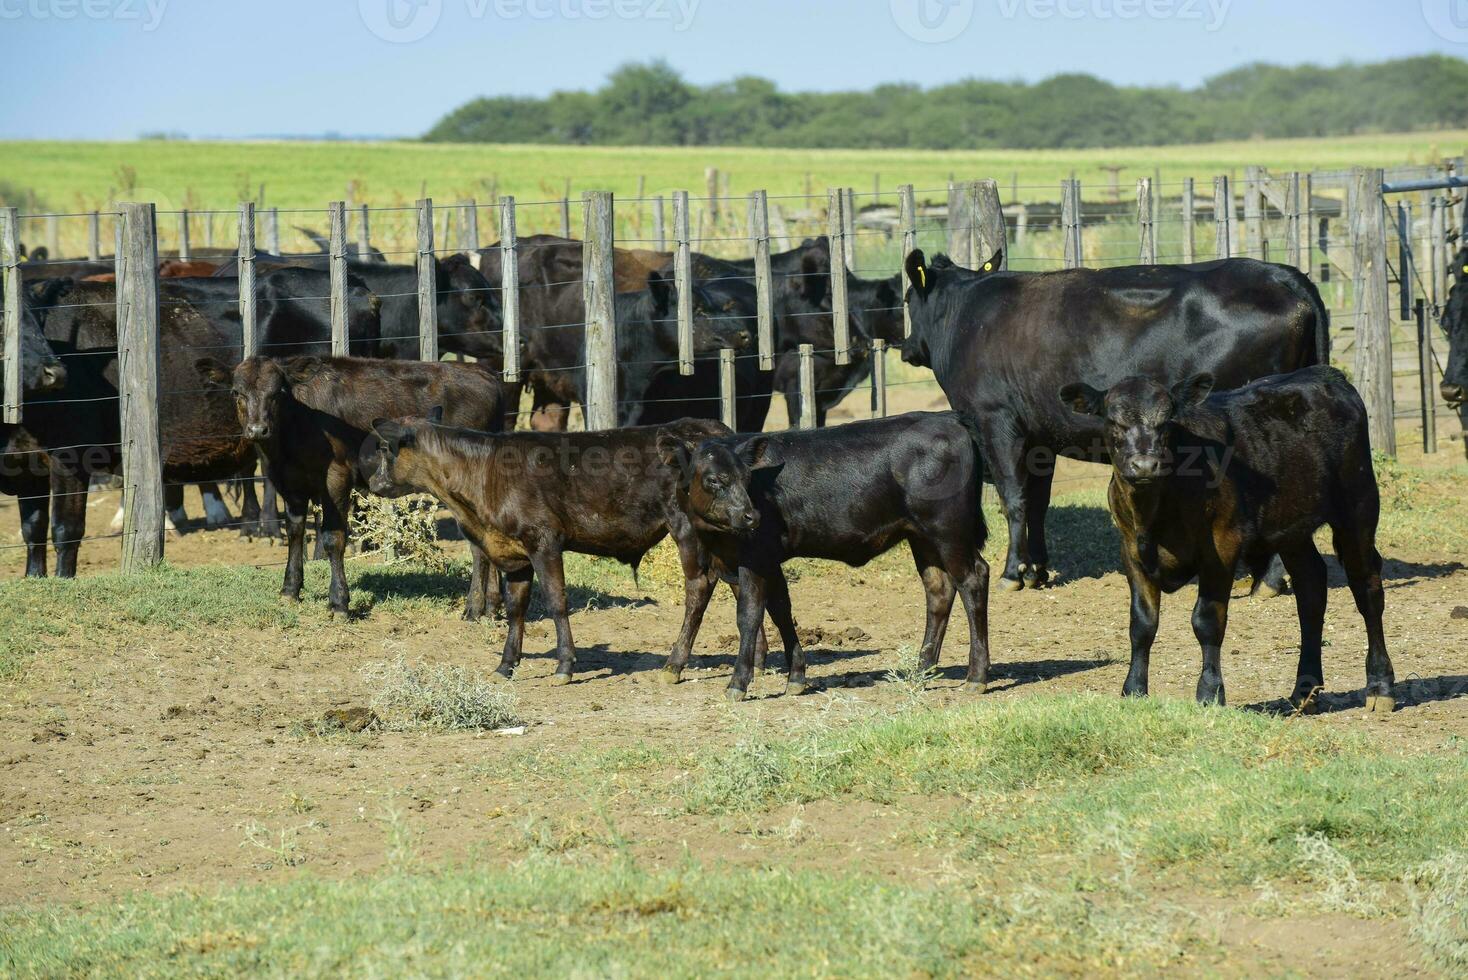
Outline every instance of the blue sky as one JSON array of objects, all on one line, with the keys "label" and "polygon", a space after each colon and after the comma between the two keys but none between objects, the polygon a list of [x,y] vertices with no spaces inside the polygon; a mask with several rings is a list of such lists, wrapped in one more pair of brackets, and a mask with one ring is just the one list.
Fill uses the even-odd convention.
[{"label": "blue sky", "polygon": [[1439,52],[1468,56],[1468,0],[784,0],[179,0],[0,0],[0,61],[7,81],[0,105],[0,138],[127,138],[157,130],[221,136],[323,133],[415,135],[469,96],[595,87],[618,63],[661,57],[698,84],[750,73],[770,78],[789,91],[859,88],[890,80],[934,85],[966,77],[1036,80],[1063,71],[1085,71],[1120,83],[1166,83],[1188,86],[1247,61],[1339,63]]}]

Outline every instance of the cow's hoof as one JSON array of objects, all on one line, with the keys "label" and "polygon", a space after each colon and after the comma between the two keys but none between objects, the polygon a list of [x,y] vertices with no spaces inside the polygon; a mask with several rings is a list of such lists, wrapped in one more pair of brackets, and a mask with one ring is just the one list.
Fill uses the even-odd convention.
[{"label": "cow's hoof", "polygon": [[791,680],[786,683],[785,694],[788,696],[798,696],[804,693],[811,688],[810,684],[803,680]]},{"label": "cow's hoof", "polygon": [[568,673],[564,673],[558,672],[551,677],[550,682],[551,686],[565,686],[570,684],[572,679],[572,675]]},{"label": "cow's hoof", "polygon": [[1306,715],[1318,714],[1321,709],[1316,696],[1320,693],[1320,688],[1316,688],[1303,695],[1297,694],[1291,696],[1289,701],[1293,709],[1297,714]]},{"label": "cow's hoof", "polygon": [[681,679],[681,669],[670,667],[665,667],[660,670],[658,674],[658,682],[664,685],[675,685],[679,683]]},{"label": "cow's hoof", "polygon": [[1275,598],[1282,594],[1282,590],[1270,584],[1260,581],[1253,590],[1254,597],[1264,600]]},{"label": "cow's hoof", "polygon": [[724,695],[726,700],[734,703],[738,703],[745,699],[746,695],[746,691],[733,687],[725,688]]},{"label": "cow's hoof", "polygon": [[279,597],[280,603],[295,605],[301,602],[300,595],[288,592],[282,592]]},{"label": "cow's hoof", "polygon": [[980,681],[967,681],[964,686],[964,692],[974,694],[986,694],[987,686],[986,682]]},{"label": "cow's hoof", "polygon": [[1393,695],[1387,694],[1385,695],[1367,695],[1365,709],[1367,714],[1377,714],[1384,715],[1393,713],[1395,704]]},{"label": "cow's hoof", "polygon": [[1013,592],[1021,591],[1024,587],[1022,580],[1004,577],[998,578],[997,584],[1000,591]]},{"label": "cow's hoof", "polygon": [[510,673],[503,670],[498,669],[489,675],[489,680],[493,683],[509,683],[512,678]]}]

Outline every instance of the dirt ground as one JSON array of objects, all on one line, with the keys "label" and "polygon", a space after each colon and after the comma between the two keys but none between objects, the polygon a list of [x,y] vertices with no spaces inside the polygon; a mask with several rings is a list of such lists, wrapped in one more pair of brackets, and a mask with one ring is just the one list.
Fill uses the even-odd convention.
[{"label": "dirt ground", "polygon": [[[650,861],[719,860],[865,870],[907,879],[938,875],[947,857],[906,838],[887,807],[864,803],[818,804],[772,817],[770,827],[798,819],[811,831],[774,838],[733,818],[671,816],[631,796],[596,814],[576,785],[536,774],[537,760],[572,758],[590,748],[673,746],[718,752],[751,717],[781,723],[898,703],[902,690],[880,679],[921,636],[924,593],[905,555],[861,569],[830,565],[791,584],[796,614],[809,639],[810,675],[823,689],[800,697],[785,696],[780,675],[757,676],[750,701],[731,709],[722,699],[735,645],[732,601],[722,588],[710,611],[684,684],[659,685],[656,674],[679,626],[679,605],[646,599],[627,575],[623,589],[594,596],[571,617],[580,656],[576,681],[552,688],[554,628],[542,618],[527,628],[527,656],[514,682],[528,726],[523,734],[378,733],[322,739],[302,734],[300,723],[369,698],[363,666],[397,656],[491,669],[503,638],[503,624],[376,611],[348,622],[331,622],[322,602],[306,604],[296,630],[202,630],[187,634],[133,627],[56,644],[15,680],[0,683],[0,903],[101,900],[118,893],[279,879],[294,864],[331,877],[368,872],[383,864],[389,825],[408,825],[425,860],[464,858],[498,863],[524,854],[530,838],[572,850],[620,833]],[[1407,752],[1440,748],[1451,735],[1468,739],[1468,620],[1452,613],[1468,602],[1468,571],[1454,554],[1391,554],[1385,628],[1399,683],[1397,712],[1382,719],[1362,712],[1364,628],[1333,558],[1324,669],[1330,691],[1322,714],[1301,723],[1372,729]],[[1054,588],[991,595],[994,681],[984,699],[1024,698],[1033,692],[1119,692],[1127,667],[1127,584],[1113,566],[1095,577],[1066,577],[1065,542],[1053,545],[1062,579]],[[1223,917],[1219,936],[1266,968],[1387,974],[1409,963],[1403,923],[1321,918],[1312,927],[1317,957],[1300,960],[1299,933],[1239,912],[1246,896],[1190,896]],[[1293,681],[1297,627],[1292,599],[1237,599],[1229,623],[1224,669],[1230,704],[1280,710]],[[1191,698],[1199,664],[1187,590],[1164,600],[1162,626],[1152,660],[1152,693],[1159,698]],[[175,564],[279,564],[284,549],[223,530],[170,537],[168,559]],[[961,701],[967,630],[957,615],[947,637],[940,678],[924,696],[936,706]],[[113,542],[84,547],[81,574],[116,566]],[[90,514],[94,532],[111,520],[116,495],[96,494]],[[15,506],[0,502],[0,528],[14,541]],[[19,571],[19,551],[0,552],[0,576]],[[1089,508],[1098,533],[1107,532],[1104,510]],[[1105,470],[1085,467],[1088,480],[1104,480]]]}]

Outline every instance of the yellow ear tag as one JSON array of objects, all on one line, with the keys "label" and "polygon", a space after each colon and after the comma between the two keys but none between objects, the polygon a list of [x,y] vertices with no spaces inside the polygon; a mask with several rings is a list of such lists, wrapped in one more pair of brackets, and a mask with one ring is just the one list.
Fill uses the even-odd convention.
[{"label": "yellow ear tag", "polygon": [[1463,274],[1468,274],[1468,265],[1464,265],[1463,270]]},{"label": "yellow ear tag", "polygon": [[[916,268],[918,276],[920,288],[926,289],[925,269],[921,266],[920,266]],[[1468,267],[1465,267],[1465,272],[1468,272]]]},{"label": "yellow ear tag", "polygon": [[983,271],[987,272],[992,271],[992,263],[986,262],[983,266]]}]

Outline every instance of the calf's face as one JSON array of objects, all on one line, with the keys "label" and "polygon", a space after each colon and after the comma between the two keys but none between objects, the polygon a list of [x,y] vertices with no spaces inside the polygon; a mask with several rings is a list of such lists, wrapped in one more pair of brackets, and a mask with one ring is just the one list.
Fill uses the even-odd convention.
[{"label": "calf's face", "polygon": [[1116,475],[1127,483],[1140,486],[1149,484],[1169,475],[1172,456],[1170,444],[1171,428],[1179,414],[1201,403],[1212,389],[1213,381],[1211,375],[1201,374],[1178,383],[1169,389],[1153,379],[1137,377],[1126,379],[1104,392],[1083,383],[1068,384],[1059,391],[1061,402],[1077,413],[1100,417],[1103,425],[1103,439]]},{"label": "calf's face", "polygon": [[386,497],[397,497],[422,491],[422,486],[418,473],[419,454],[418,439],[421,426],[428,423],[420,420],[406,420],[393,421],[378,418],[374,423],[360,462],[361,468],[368,476],[368,487],[372,493]]},{"label": "calf's face", "polygon": [[257,442],[271,439],[279,433],[281,408],[292,384],[304,382],[319,368],[319,361],[313,358],[296,358],[287,365],[268,357],[255,357],[246,360],[231,370],[213,358],[202,358],[195,363],[207,387],[227,390],[233,395],[244,438]]},{"label": "calf's face", "polygon": [[695,523],[719,531],[741,534],[751,532],[759,526],[760,516],[750,497],[749,488],[752,472],[748,462],[725,443],[717,441],[695,444],[665,430],[658,437],[658,450],[664,464],[673,469],[677,477],[680,500],[689,516]]}]

